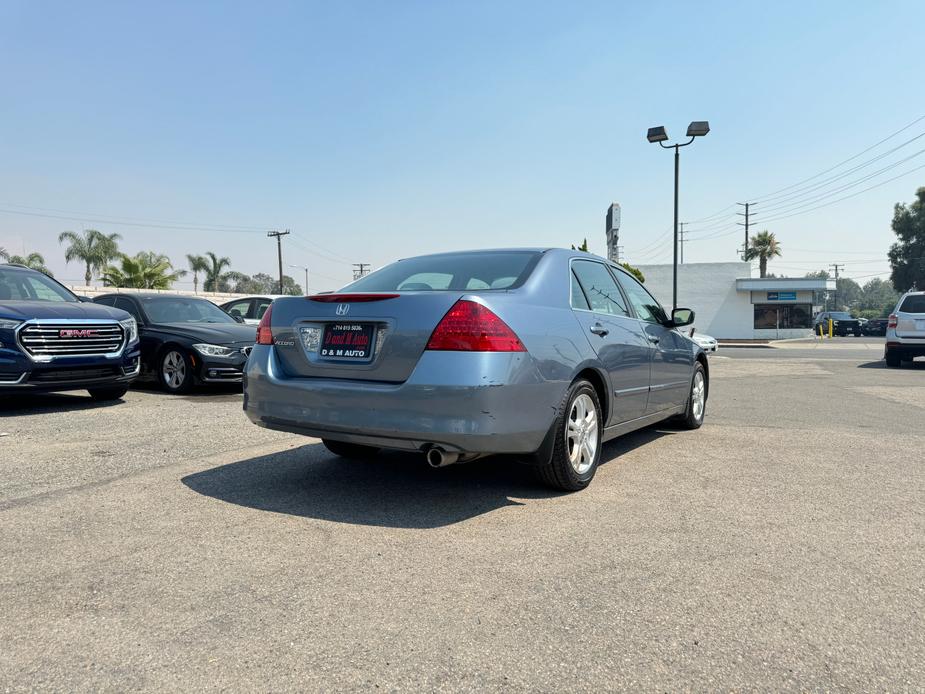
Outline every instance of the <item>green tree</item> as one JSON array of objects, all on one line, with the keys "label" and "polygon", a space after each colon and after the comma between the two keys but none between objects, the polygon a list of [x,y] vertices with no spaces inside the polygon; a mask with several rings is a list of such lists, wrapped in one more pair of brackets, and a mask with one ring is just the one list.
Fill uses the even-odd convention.
[{"label": "green tree", "polygon": [[168,289],[180,277],[186,274],[186,270],[175,270],[167,256],[149,251],[143,251],[132,257],[123,254],[119,260],[119,266],[110,265],[103,271],[103,281],[105,286],[129,288],[162,289]]},{"label": "green tree", "polygon": [[194,293],[198,293],[199,283],[199,273],[207,273],[209,266],[209,262],[202,255],[188,254],[186,256],[190,272],[193,273]]},{"label": "green tree", "polygon": [[900,295],[895,290],[891,282],[878,278],[870,279],[862,288],[861,295],[858,307],[863,317],[874,318],[887,317],[896,305]]},{"label": "green tree", "polygon": [[582,244],[576,248],[574,244],[571,245],[571,250],[576,250],[585,252],[589,252],[587,238],[584,238]]},{"label": "green tree", "polygon": [[[231,272],[226,275],[230,285],[230,290],[235,293],[246,294],[278,294],[278,280],[266,273],[260,273],[250,276],[235,272]],[[302,295],[302,288],[291,276],[283,275],[283,294],[292,295]]]},{"label": "green tree", "polygon": [[894,216],[892,222],[892,228],[899,240],[891,246],[888,253],[891,269],[891,280],[895,290],[902,293],[914,287],[920,289],[925,288],[925,187],[921,187],[916,192],[917,199],[909,205],[897,203],[894,208]]},{"label": "green tree", "polygon": [[644,283],[645,279],[644,275],[642,271],[626,262],[620,263],[620,265],[635,277],[640,283]]},{"label": "green tree", "polygon": [[758,259],[759,265],[760,277],[764,279],[767,275],[767,266],[768,260],[782,255],[781,248],[774,234],[765,230],[751,237],[748,248],[745,254],[745,260],[751,260]]},{"label": "green tree", "polygon": [[206,264],[204,285],[203,286],[204,290],[209,292],[224,291],[228,289],[228,274],[225,270],[230,266],[231,262],[228,257],[218,257],[215,253],[210,251],[205,254]]},{"label": "green tree", "polygon": [[65,231],[59,235],[59,243],[69,242],[69,246],[65,250],[65,259],[67,263],[76,260],[83,262],[86,268],[85,275],[85,283],[89,287],[92,280],[93,272],[101,272],[113,260],[119,256],[117,241],[122,239],[118,234],[105,234],[95,229],[87,229],[80,235],[71,231]]},{"label": "green tree", "polygon": [[45,260],[43,256],[36,252],[32,252],[24,256],[10,255],[3,251],[0,256],[6,258],[9,263],[14,264],[21,265],[43,273],[49,276],[53,276],[53,274],[45,264]]}]

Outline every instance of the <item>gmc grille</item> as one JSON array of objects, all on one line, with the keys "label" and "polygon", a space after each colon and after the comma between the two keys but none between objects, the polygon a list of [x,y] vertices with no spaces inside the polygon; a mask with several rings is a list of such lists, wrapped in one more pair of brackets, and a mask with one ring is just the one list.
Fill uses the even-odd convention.
[{"label": "gmc grille", "polygon": [[24,350],[33,356],[44,357],[104,355],[117,353],[122,349],[125,338],[122,328],[118,323],[93,324],[53,323],[44,323],[35,325],[28,325],[19,332],[19,341]]}]

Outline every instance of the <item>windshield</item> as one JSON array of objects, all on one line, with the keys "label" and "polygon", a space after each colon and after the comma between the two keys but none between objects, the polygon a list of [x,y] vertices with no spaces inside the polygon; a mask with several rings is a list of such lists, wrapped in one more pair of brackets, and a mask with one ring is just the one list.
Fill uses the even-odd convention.
[{"label": "windshield", "polygon": [[75,302],[79,300],[70,292],[53,280],[39,272],[0,267],[0,301],[38,301]]},{"label": "windshield", "polygon": [[193,298],[165,296],[166,297],[143,297],[141,301],[145,312],[152,323],[237,323],[234,319],[217,306],[206,300]]},{"label": "windshield", "polygon": [[540,253],[525,251],[506,252],[477,252],[418,257],[400,261],[387,266],[345,287],[342,291],[356,292],[421,291],[501,290],[520,286],[527,278],[540,257]]},{"label": "windshield", "polygon": [[832,319],[839,320],[851,320],[852,316],[846,312],[833,312],[829,314]]}]

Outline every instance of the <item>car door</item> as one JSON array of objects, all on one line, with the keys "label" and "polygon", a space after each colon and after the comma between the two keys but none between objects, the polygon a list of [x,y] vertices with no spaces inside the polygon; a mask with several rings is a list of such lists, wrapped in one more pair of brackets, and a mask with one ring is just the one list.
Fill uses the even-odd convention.
[{"label": "car door", "polygon": [[650,354],[651,348],[639,322],[632,316],[625,299],[606,265],[600,262],[580,259],[571,262],[572,303],[573,311],[593,348],[608,374],[612,391],[612,403],[608,425],[618,424],[643,416],[646,410],[649,387]]},{"label": "car door", "polygon": [[225,305],[224,310],[231,315],[240,319],[247,323],[255,323],[252,315],[254,302],[250,299],[243,299],[245,300],[236,301]]},{"label": "car door", "polygon": [[134,317],[138,325],[139,339],[139,344],[141,352],[142,366],[143,370],[147,372],[158,368],[153,363],[154,357],[160,345],[160,341],[150,336],[145,318],[140,308],[134,299],[127,296],[116,296],[114,307],[123,310],[127,312]]},{"label": "car door", "polygon": [[683,405],[687,399],[693,372],[694,348],[690,340],[668,325],[668,316],[656,299],[629,273],[615,269],[619,281],[652,348],[651,357],[650,390],[646,412],[653,413]]}]

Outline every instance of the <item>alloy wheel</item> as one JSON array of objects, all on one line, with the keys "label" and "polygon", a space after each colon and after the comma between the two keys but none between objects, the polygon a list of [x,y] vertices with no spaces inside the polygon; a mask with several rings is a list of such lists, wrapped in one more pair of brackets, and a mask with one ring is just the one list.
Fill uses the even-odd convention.
[{"label": "alloy wheel", "polygon": [[691,394],[692,413],[695,419],[699,421],[703,417],[705,402],[705,383],[703,373],[698,370],[694,377]]},{"label": "alloy wheel", "polygon": [[186,361],[182,354],[174,350],[167,353],[164,358],[162,365],[162,377],[166,386],[171,389],[175,390],[181,387],[186,378]]},{"label": "alloy wheel", "polygon": [[583,476],[594,464],[599,443],[598,420],[596,408],[592,399],[588,394],[582,393],[572,402],[567,422],[566,438],[568,449],[569,462],[576,473]]}]

